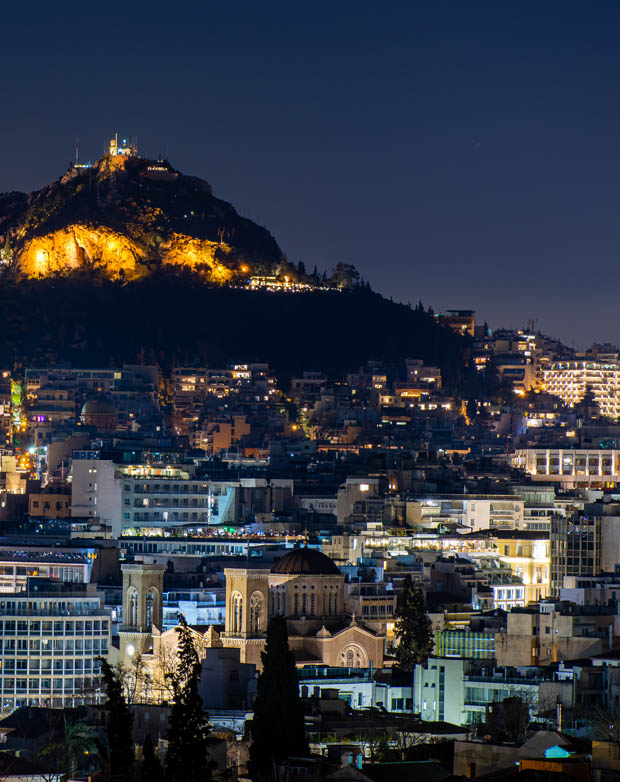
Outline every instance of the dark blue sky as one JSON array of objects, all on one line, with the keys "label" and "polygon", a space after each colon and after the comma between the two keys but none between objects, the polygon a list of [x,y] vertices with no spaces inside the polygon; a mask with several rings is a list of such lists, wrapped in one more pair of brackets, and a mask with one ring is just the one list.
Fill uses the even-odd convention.
[{"label": "dark blue sky", "polygon": [[620,341],[617,297],[620,254],[620,3],[537,0],[391,2],[214,2],[199,0],[171,2],[83,3],[79,2],[3,4],[1,35],[0,190],[32,190],[58,177],[73,154],[73,139],[80,136],[82,158],[98,157],[109,134],[138,135],[142,153],[156,155],[167,150],[175,167],[210,180],[217,194],[271,230],[290,259],[329,268],[338,261],[353,262],[376,289],[399,300],[422,300],[436,308],[474,308],[494,326],[519,326],[534,317],[542,330],[581,346],[596,340]]}]

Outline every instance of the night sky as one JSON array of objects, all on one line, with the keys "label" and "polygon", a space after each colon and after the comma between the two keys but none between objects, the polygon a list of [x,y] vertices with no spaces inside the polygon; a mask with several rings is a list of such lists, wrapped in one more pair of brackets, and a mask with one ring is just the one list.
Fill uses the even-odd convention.
[{"label": "night sky", "polygon": [[620,4],[616,2],[526,1],[330,2],[210,1],[3,4],[0,43],[0,190],[34,190],[59,176],[73,155],[74,139],[79,136],[82,160],[98,158],[110,134],[137,135],[143,155],[165,154],[179,170],[206,178],[219,196],[271,230],[290,259],[326,269],[339,261],[354,263],[375,289],[398,300],[444,308],[473,308],[493,326],[523,326],[532,318],[542,330],[580,348],[595,340],[620,342],[619,294],[620,220]]}]

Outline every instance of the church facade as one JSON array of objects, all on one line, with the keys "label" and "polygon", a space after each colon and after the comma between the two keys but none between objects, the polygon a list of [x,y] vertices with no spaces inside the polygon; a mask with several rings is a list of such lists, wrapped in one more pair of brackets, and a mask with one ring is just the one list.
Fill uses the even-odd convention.
[{"label": "church facade", "polygon": [[334,667],[382,667],[385,638],[346,614],[344,608],[344,577],[333,561],[319,551],[305,547],[288,552],[271,569],[229,568],[225,569],[226,585],[226,626],[221,638],[224,645],[240,648],[241,661],[255,663],[258,668],[262,668],[260,654],[264,647],[266,630],[269,618],[278,614],[286,617],[289,636],[289,645],[299,665],[307,664],[326,665]]},{"label": "church facade", "polygon": [[[202,657],[210,647],[238,648],[240,663],[251,663],[262,669],[261,653],[265,647],[267,626],[271,616],[281,615],[286,618],[289,636],[289,645],[299,666],[312,664],[336,667],[383,668],[385,637],[344,612],[344,577],[333,561],[319,551],[305,547],[287,552],[271,569],[247,568],[226,568],[226,623],[223,633],[211,627],[205,632],[194,628],[196,646]],[[162,632],[162,604],[164,567],[156,564],[130,563],[123,565],[123,622],[119,630],[121,667],[131,671],[137,659],[146,671],[152,696],[156,699],[166,699],[166,677],[175,662],[177,635],[174,629]]]}]

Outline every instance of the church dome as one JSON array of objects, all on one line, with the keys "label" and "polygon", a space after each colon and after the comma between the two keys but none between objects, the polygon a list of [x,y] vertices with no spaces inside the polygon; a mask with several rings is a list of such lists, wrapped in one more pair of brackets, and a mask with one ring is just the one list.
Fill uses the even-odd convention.
[{"label": "church dome", "polygon": [[334,562],[324,554],[315,549],[305,547],[290,551],[277,561],[270,571],[275,574],[296,575],[339,575],[340,571]]},{"label": "church dome", "polygon": [[102,429],[115,429],[118,421],[118,414],[116,408],[108,399],[103,396],[99,396],[86,400],[81,411],[81,419],[84,424]]}]

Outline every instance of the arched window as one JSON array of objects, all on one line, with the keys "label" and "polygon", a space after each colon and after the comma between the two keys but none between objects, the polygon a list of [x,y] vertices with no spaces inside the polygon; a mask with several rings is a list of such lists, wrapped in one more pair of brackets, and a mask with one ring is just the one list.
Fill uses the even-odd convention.
[{"label": "arched window", "polygon": [[145,623],[147,630],[152,626],[153,622],[155,597],[154,590],[150,589],[147,593],[146,598],[146,602]]},{"label": "arched window", "polygon": [[294,615],[297,616],[299,615],[299,596],[297,592],[295,592],[294,599]]},{"label": "arched window", "polygon": [[310,603],[310,614],[311,616],[315,616],[315,594],[313,593],[311,594]]},{"label": "arched window", "polygon": [[242,631],[243,617],[243,599],[240,593],[234,592],[231,598],[231,625],[233,633],[239,633]]},{"label": "arched window", "polygon": [[307,613],[307,594],[303,592],[302,599],[302,616],[306,617]]},{"label": "arched window", "polygon": [[254,592],[251,596],[250,601],[250,633],[260,633],[263,628],[263,606],[264,602],[262,593],[258,592]]},{"label": "arched window", "polygon": [[132,587],[128,591],[128,610],[129,608],[128,624],[132,627],[137,627],[138,623],[138,594],[136,589]]}]

